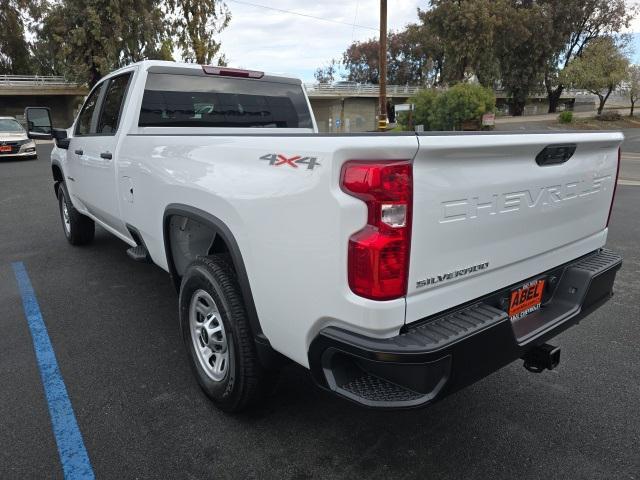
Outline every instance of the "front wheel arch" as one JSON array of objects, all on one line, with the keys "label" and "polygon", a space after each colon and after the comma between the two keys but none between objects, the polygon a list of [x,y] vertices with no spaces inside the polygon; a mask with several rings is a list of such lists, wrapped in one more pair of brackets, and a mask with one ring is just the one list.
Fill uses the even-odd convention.
[{"label": "front wheel arch", "polygon": [[61,166],[57,163],[52,163],[51,170],[52,168],[52,174],[54,182],[54,191],[57,198],[58,195],[58,191],[60,187],[60,184],[64,183],[64,175]]}]

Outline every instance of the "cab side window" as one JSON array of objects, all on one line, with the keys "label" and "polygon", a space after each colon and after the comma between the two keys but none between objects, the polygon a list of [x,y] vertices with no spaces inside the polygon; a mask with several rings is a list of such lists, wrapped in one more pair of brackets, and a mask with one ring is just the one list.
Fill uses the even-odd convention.
[{"label": "cab side window", "polygon": [[91,93],[87,99],[78,117],[75,134],[76,136],[87,135],[91,134],[91,127],[92,119],[103,85],[98,85]]},{"label": "cab side window", "polygon": [[129,73],[110,79],[103,102],[102,108],[98,122],[97,133],[105,135],[114,135],[117,131],[123,104],[129,81],[131,74]]}]

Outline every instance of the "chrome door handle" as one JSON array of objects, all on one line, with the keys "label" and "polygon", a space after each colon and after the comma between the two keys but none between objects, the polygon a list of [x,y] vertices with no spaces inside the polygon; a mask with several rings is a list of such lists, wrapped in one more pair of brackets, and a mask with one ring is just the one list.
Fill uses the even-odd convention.
[{"label": "chrome door handle", "polygon": [[112,159],[112,153],[106,152],[104,152],[100,154],[100,157],[104,159]]}]

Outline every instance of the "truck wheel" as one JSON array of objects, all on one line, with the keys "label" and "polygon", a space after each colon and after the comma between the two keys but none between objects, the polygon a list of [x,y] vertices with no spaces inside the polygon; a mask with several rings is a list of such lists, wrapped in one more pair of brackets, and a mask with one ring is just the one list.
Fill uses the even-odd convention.
[{"label": "truck wheel", "polygon": [[70,200],[65,184],[61,183],[58,189],[58,199],[61,219],[64,233],[68,241],[73,245],[82,245],[90,243],[93,239],[95,234],[95,224],[93,220],[77,211]]},{"label": "truck wheel", "polygon": [[224,255],[214,255],[209,257],[199,257],[188,266],[182,280],[179,296],[180,324],[183,337],[195,375],[201,387],[217,407],[228,412],[238,412],[261,400],[270,376],[262,367],[258,358],[244,304],[235,273]]}]

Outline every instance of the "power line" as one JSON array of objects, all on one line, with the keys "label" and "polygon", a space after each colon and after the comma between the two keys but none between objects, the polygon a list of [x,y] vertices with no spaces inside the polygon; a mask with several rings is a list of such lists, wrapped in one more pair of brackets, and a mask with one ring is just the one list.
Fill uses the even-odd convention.
[{"label": "power line", "polygon": [[230,2],[271,10],[279,12],[313,19],[342,25],[349,26],[353,28],[358,28],[376,31],[379,29],[371,27],[359,25],[352,23],[344,22],[336,20],[320,17],[302,13],[268,6],[253,3],[239,0],[227,0]]},{"label": "power line", "polygon": [[352,40],[351,38],[352,43],[353,43],[355,35],[355,21],[356,23],[359,7],[359,0],[357,0],[356,5],[352,28]]}]

